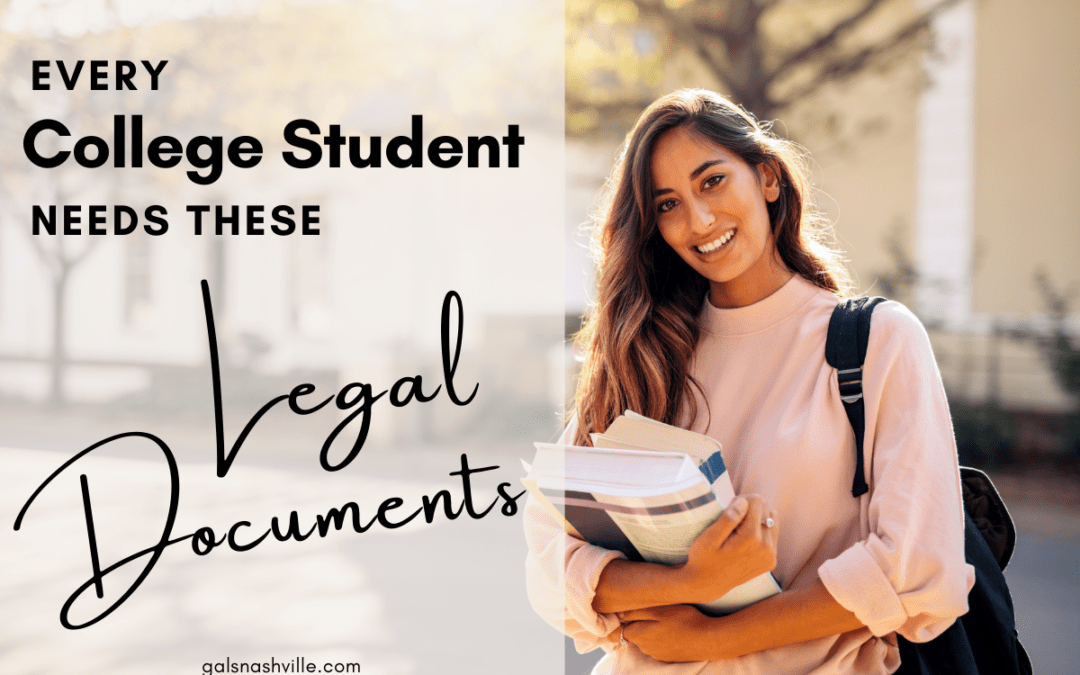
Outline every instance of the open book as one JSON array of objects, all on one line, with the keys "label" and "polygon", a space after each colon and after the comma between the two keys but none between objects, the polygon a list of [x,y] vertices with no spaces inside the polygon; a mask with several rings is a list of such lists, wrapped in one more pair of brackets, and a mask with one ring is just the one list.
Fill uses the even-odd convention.
[{"label": "open book", "polygon": [[[537,455],[523,483],[554,516],[565,523],[568,533],[599,546],[623,552],[631,560],[676,564],[685,563],[690,546],[699,533],[715,521],[735,494],[724,465],[720,444],[708,436],[673,427],[629,411],[615,420],[603,434],[592,434],[593,447],[585,447],[536,443]],[[741,585],[714,601],[697,607],[713,615],[728,614],[781,591],[773,575],[766,573]]]}]

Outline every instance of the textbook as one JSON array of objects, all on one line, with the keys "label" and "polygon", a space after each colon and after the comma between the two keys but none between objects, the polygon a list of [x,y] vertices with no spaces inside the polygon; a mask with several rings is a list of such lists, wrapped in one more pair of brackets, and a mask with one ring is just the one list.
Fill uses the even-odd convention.
[{"label": "textbook", "polygon": [[[674,564],[685,563],[692,540],[717,519],[735,494],[725,467],[720,444],[708,436],[671,426],[629,411],[615,420],[603,434],[591,434],[594,447],[536,443],[537,455],[523,483],[545,508],[565,524],[568,533],[598,546],[623,552],[630,560]],[[728,614],[781,591],[770,572],[742,584],[715,601],[697,607],[710,615]]]}]

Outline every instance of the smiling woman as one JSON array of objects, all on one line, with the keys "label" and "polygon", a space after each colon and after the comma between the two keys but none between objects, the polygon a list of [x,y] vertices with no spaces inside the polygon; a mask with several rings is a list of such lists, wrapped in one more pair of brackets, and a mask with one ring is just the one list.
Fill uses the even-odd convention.
[{"label": "smiling woman", "polygon": [[[626,409],[711,436],[719,442],[738,497],[693,543],[686,564],[670,566],[634,561],[571,536],[533,500],[526,507],[529,595],[541,616],[574,638],[580,652],[599,647],[608,652],[593,674],[613,673],[822,675],[894,673],[900,664],[896,634],[918,643],[934,638],[965,612],[974,570],[965,563],[959,475],[948,407],[928,339],[918,319],[896,302],[881,303],[875,313],[862,380],[866,424],[863,451],[869,492],[854,497],[851,484],[856,468],[855,439],[824,348],[830,316],[850,284],[836,251],[825,245],[829,227],[813,208],[802,153],[737,106],[711,91],[684,90],[659,99],[641,115],[615,168],[609,205],[597,226],[597,302],[581,335],[587,353],[578,385],[575,417],[562,441],[584,446]],[[783,591],[727,617],[707,617],[690,606],[730,591],[733,578],[748,578],[772,570]]]}]

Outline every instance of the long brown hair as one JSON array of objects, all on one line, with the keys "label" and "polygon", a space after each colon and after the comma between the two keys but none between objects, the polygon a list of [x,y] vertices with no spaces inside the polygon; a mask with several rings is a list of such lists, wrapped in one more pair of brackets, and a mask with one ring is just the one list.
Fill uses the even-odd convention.
[{"label": "long brown hair", "polygon": [[779,176],[780,196],[767,206],[778,253],[788,268],[816,285],[842,295],[851,283],[837,251],[826,245],[832,230],[809,200],[810,188],[803,154],[796,145],[775,135],[746,111],[713,91],[681,90],[658,99],[644,111],[628,135],[608,185],[608,203],[594,227],[594,258],[597,266],[596,303],[577,339],[586,352],[577,388],[577,445],[590,445],[588,433],[603,430],[627,408],[664,422],[692,424],[699,412],[691,388],[698,386],[690,374],[691,361],[699,336],[697,318],[709,288],[709,282],[686,264],[661,238],[652,201],[651,158],[657,139],[672,129],[682,126],[735,154],[752,167],[766,163]]}]

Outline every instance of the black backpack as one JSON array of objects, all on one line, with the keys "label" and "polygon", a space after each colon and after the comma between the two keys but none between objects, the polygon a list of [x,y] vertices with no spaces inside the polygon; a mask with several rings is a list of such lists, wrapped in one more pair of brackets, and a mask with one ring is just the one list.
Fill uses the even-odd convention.
[{"label": "black backpack", "polygon": [[[1018,637],[1012,600],[1003,572],[1011,557],[1015,544],[1015,529],[1010,515],[988,476],[977,469],[960,467],[965,515],[965,559],[975,568],[976,581],[968,596],[969,611],[938,637],[927,643],[913,643],[897,635],[902,663],[895,675],[1032,675],[1031,662]],[[836,369],[841,398],[855,434],[856,446],[856,467],[851,494],[857,497],[869,491],[864,474],[863,443],[865,420],[861,381],[873,308],[885,298],[861,298],[841,300],[831,316],[826,343],[826,361]]]}]

